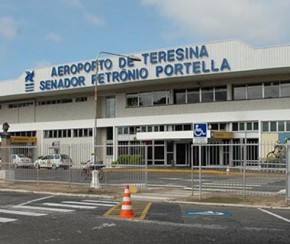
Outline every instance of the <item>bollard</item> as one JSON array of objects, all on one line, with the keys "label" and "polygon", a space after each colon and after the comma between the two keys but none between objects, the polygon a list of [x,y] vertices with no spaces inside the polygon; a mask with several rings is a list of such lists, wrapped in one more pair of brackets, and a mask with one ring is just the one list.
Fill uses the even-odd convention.
[{"label": "bollard", "polygon": [[99,172],[97,170],[93,170],[92,173],[92,178],[90,188],[92,188],[96,189],[100,188],[99,176]]}]

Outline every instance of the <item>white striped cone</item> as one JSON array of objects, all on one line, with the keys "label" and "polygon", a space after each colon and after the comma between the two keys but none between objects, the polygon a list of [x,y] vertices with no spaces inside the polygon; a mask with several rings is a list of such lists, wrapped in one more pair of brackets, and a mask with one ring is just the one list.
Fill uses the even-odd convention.
[{"label": "white striped cone", "polygon": [[129,185],[125,185],[125,189],[123,194],[123,198],[121,210],[119,216],[123,218],[131,218],[135,216],[135,215],[133,211],[131,200],[131,197],[129,189]]}]

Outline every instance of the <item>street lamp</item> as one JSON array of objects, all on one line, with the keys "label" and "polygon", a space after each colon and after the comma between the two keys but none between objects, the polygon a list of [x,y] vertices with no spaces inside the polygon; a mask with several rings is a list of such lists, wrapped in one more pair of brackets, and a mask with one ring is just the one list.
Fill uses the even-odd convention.
[{"label": "street lamp", "polygon": [[97,117],[98,97],[98,93],[97,95],[98,89],[98,82],[99,64],[99,57],[103,54],[107,54],[112,56],[123,57],[130,59],[128,60],[136,61],[140,62],[141,60],[140,58],[132,55],[126,55],[109,52],[104,51],[100,51],[96,59],[96,73],[95,88],[94,92],[95,102],[95,125],[94,144],[94,164],[97,164],[97,123],[98,115]]}]

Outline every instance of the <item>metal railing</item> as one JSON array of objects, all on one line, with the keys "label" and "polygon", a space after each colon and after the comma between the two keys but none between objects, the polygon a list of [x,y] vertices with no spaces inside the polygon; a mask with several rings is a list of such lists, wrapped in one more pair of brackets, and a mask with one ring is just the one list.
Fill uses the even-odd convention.
[{"label": "metal railing", "polygon": [[[222,192],[228,194],[232,194],[244,196],[249,195],[254,195],[256,196],[282,194],[286,191],[286,177],[287,173],[285,157],[267,158],[267,154],[274,148],[273,144],[264,145],[255,143],[247,144],[210,144],[197,146],[192,144],[190,152],[190,160],[182,172],[175,169],[180,169],[169,164],[164,172],[165,165],[160,167],[152,166],[148,167],[148,145],[98,146],[96,150],[97,154],[97,163],[103,166],[103,176],[100,180],[101,187],[117,186],[129,183],[143,189],[147,189],[148,186],[152,187],[159,186],[174,187],[178,186],[181,189],[189,191],[194,195],[198,194],[202,198],[205,194]],[[92,148],[90,144],[74,144],[72,145],[62,145],[56,148],[52,148],[48,146],[40,153],[39,149],[35,147],[1,147],[1,157],[4,153],[8,154],[3,158],[9,159],[1,162],[0,177],[9,182],[29,182],[37,184],[42,183],[64,183],[70,185],[81,185],[89,188],[91,184],[92,179],[90,175],[84,176],[82,172],[83,165],[80,163],[87,161],[91,156]],[[41,156],[54,153],[68,154],[72,161],[71,167],[59,167],[55,170],[50,167],[34,167],[34,162]],[[31,166],[15,166],[11,158],[11,154],[16,154],[20,152],[30,158],[32,162]]]}]

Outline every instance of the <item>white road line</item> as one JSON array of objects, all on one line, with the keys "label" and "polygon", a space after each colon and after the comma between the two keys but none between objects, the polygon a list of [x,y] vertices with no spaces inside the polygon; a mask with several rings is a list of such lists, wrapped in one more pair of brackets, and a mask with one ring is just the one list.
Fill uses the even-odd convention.
[{"label": "white road line", "polygon": [[263,211],[264,212],[277,218],[287,222],[290,223],[290,220],[279,215],[273,213],[269,211],[259,208],[259,210]]},{"label": "white road line", "polygon": [[48,214],[40,213],[31,212],[23,211],[17,211],[4,209],[0,209],[0,213],[12,214],[17,215],[29,216],[33,216],[37,217],[40,216],[44,216]]},{"label": "white road line", "polygon": [[44,207],[30,206],[13,206],[16,208],[28,209],[35,210],[43,211],[54,212],[71,212],[76,211],[71,209],[67,209],[51,208]]},{"label": "white road line", "polygon": [[50,206],[62,207],[71,208],[86,209],[94,209],[98,207],[93,206],[84,206],[69,204],[52,203],[43,203],[43,205]]},{"label": "white road line", "polygon": [[115,201],[109,201],[95,200],[81,200],[84,202],[101,203],[115,204],[119,204],[121,202]]},{"label": "white road line", "polygon": [[17,221],[17,219],[8,218],[4,218],[0,217],[0,223],[5,223],[10,222]]},{"label": "white road line", "polygon": [[48,196],[44,197],[36,199],[29,201],[23,203],[18,205],[18,206],[22,206],[27,205],[31,203],[43,200],[48,199],[54,197],[52,196]]},{"label": "white road line", "polygon": [[94,206],[106,206],[111,207],[117,205],[115,204],[101,203],[97,203],[83,202],[67,201],[62,201],[62,203],[67,204],[75,204],[79,205]]}]

